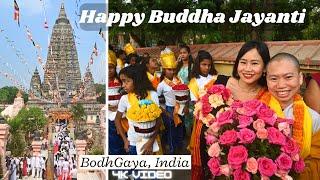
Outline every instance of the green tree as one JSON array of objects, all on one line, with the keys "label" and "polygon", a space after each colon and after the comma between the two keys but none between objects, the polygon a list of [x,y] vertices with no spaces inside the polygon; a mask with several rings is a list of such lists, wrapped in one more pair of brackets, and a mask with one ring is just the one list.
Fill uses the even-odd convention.
[{"label": "green tree", "polygon": [[106,89],[106,85],[104,84],[95,84],[96,89],[96,93],[100,95],[99,96],[97,99],[98,102],[102,104],[105,104],[106,102],[106,95],[105,93]]},{"label": "green tree", "polygon": [[[181,0],[177,1],[161,0],[150,0],[133,1],[129,4],[122,3],[122,0],[116,0],[109,3],[110,12],[119,12],[146,13],[145,21],[137,27],[133,27],[128,24],[124,27],[120,27],[113,25],[109,30],[109,37],[110,43],[116,44],[118,41],[117,37],[119,33],[125,33],[125,42],[129,42],[129,35],[138,42],[141,47],[155,45],[158,40],[163,40],[170,45],[176,45],[181,41],[187,44],[215,43],[220,42],[232,42],[247,41],[253,39],[273,41],[275,40],[280,41],[311,39],[320,39],[319,30],[320,25],[319,18],[319,0],[266,0],[262,1],[252,0],[235,0],[231,1],[221,0],[199,0],[197,4],[190,0]],[[150,16],[150,11],[156,9],[162,10],[165,12],[179,13],[188,8],[192,13],[197,9],[207,9],[212,13],[222,12],[226,15],[226,19],[225,23],[214,24],[202,23],[195,24],[185,23],[168,23],[148,24],[148,20]],[[291,13],[295,11],[301,12],[302,9],[306,9],[306,15],[304,23],[268,24],[264,23],[257,27],[252,27],[251,24],[238,23],[232,24],[228,22],[229,17],[234,16],[236,10],[242,10],[242,13],[248,12],[251,13],[267,13],[271,12],[278,13]]]},{"label": "green tree", "polygon": [[80,130],[82,130],[81,127],[83,127],[85,120],[86,114],[83,106],[81,105],[83,104],[77,104],[73,106],[72,106],[71,110],[74,122],[75,122],[75,131],[76,137],[77,137]]},{"label": "green tree", "polygon": [[8,125],[10,126],[9,133],[10,133],[7,149],[10,150],[12,155],[16,157],[20,157],[24,155],[24,152],[26,145],[25,139],[23,135],[23,131],[21,129],[23,121],[19,118],[14,118],[8,121]]},{"label": "green tree", "polygon": [[[13,103],[16,96],[19,90],[18,88],[11,86],[7,86],[0,89],[0,103],[7,104],[11,104]],[[23,92],[23,97],[25,104],[28,100],[28,94],[27,94]]]},{"label": "green tree", "polygon": [[21,122],[21,127],[20,125],[21,130],[25,133],[26,141],[29,144],[31,141],[32,140],[28,138],[28,135],[33,133],[34,131],[42,129],[47,123],[47,119],[42,111],[43,110],[37,107],[31,107],[29,108],[23,108],[19,111],[18,115],[13,119],[15,119],[19,122]]}]

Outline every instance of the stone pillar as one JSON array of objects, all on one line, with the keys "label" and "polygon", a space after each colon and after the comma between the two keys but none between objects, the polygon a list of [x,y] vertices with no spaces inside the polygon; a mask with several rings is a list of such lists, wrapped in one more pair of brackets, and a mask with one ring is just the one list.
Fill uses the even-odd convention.
[{"label": "stone pillar", "polygon": [[77,156],[84,155],[85,153],[86,148],[87,144],[86,140],[78,140],[78,138],[75,142],[77,154]]},{"label": "stone pillar", "polygon": [[107,154],[106,142],[106,138],[109,136],[106,134],[106,123],[105,121],[107,120],[103,119],[102,119],[100,123],[101,134],[103,135],[101,139],[103,145],[104,153],[105,154]]},{"label": "stone pillar", "polygon": [[40,141],[36,141],[34,140],[31,145],[32,145],[33,155],[34,156],[39,156],[40,154],[42,142]]},{"label": "stone pillar", "polygon": [[7,142],[8,138],[7,140],[9,133],[9,125],[7,124],[0,124],[0,149],[1,161],[1,165],[0,169],[1,168],[4,170],[1,172],[6,173],[7,169],[6,171],[5,161],[6,147]]}]

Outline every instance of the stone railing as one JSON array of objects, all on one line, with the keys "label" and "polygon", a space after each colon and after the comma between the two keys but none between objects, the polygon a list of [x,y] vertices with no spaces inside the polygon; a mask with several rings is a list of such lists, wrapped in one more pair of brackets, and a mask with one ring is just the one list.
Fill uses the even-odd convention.
[{"label": "stone railing", "polygon": [[9,180],[9,176],[10,172],[8,171],[6,171],[1,179],[4,180]]}]

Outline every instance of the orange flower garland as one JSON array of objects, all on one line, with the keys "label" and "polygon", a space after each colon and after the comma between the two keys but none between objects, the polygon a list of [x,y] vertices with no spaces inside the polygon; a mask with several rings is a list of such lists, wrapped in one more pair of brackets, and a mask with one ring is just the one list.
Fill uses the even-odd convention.
[{"label": "orange flower garland", "polygon": [[294,121],[293,122],[293,131],[292,135],[301,148],[303,147],[303,133],[304,115],[304,105],[302,99],[303,98],[299,95],[295,95],[294,97],[293,110]]}]

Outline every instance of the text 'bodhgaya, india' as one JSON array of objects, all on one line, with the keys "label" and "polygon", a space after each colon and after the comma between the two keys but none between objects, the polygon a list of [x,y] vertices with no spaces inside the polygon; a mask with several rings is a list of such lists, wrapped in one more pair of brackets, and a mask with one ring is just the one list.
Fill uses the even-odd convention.
[{"label": "text 'bodhgaya, india'", "polygon": [[[190,12],[189,9],[184,9],[183,12],[177,13],[168,13],[161,10],[151,10],[149,19],[148,23],[210,23],[226,23],[226,15],[223,13],[212,13],[207,9],[196,9],[195,12]],[[250,24],[254,27],[261,25],[263,23],[304,23],[306,11],[306,9],[302,9],[301,13],[298,11],[282,13],[252,13],[244,12],[241,10],[235,10],[234,16],[227,18],[227,21],[231,23],[246,23]],[[106,24],[109,28],[116,24],[120,27],[125,27],[126,25],[130,25],[135,27],[141,25],[144,21],[146,17],[146,13],[103,13],[99,13],[95,10],[81,10],[81,17],[79,23],[101,23]]]}]

